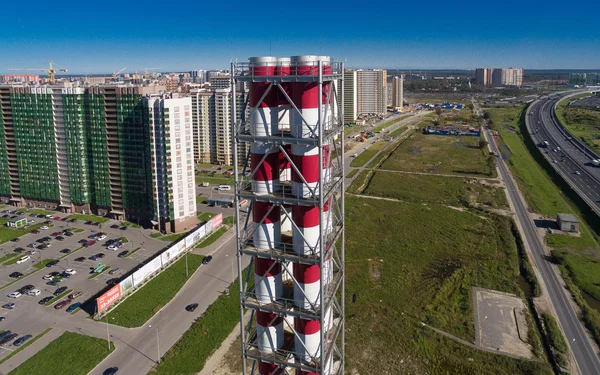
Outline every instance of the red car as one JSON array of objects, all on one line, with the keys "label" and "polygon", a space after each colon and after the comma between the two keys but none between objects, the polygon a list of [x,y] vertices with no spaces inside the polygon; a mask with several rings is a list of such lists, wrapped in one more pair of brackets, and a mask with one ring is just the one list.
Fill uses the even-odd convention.
[{"label": "red car", "polygon": [[51,234],[51,236],[56,237],[62,234],[59,232],[55,232]]},{"label": "red car", "polygon": [[58,217],[54,217],[54,220],[59,221],[63,220],[61,219],[63,218],[56,216]]},{"label": "red car", "polygon": [[38,230],[32,230],[31,233],[35,234],[39,234],[41,232]]},{"label": "red car", "polygon": [[57,310],[58,310],[63,308],[71,303],[71,300],[67,300],[69,299],[62,301],[58,303],[53,307]]},{"label": "red car", "polygon": [[91,240],[93,241],[89,241],[84,244],[85,247],[89,247],[95,244],[97,242],[95,241]]}]

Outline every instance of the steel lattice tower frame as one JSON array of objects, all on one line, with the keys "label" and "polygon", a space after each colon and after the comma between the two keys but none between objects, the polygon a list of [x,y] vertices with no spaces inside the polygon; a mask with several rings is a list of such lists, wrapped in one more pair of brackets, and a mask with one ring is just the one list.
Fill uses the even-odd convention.
[{"label": "steel lattice tower frame", "polygon": [[[243,374],[274,375],[284,374],[309,375],[344,375],[345,285],[344,161],[343,64],[322,56],[296,56],[291,58],[250,58],[250,63],[232,63],[232,136],[234,161],[237,258],[240,293],[240,310]],[[318,105],[310,111],[302,108],[298,86],[315,91]],[[250,85],[250,93],[243,102],[241,117],[236,113],[240,107],[236,93],[240,85]],[[307,228],[309,213],[318,210],[318,227]],[[242,272],[245,256],[252,257],[247,275]],[[278,155],[279,166],[288,166],[289,172],[274,167],[274,155]],[[318,155],[317,168],[307,169],[315,156]],[[259,176],[273,172],[271,180],[261,181]],[[278,105],[268,98],[275,94],[279,100]],[[252,315],[247,323],[244,317],[246,309]],[[269,116],[278,120],[274,126],[267,120]],[[289,119],[289,128],[281,123],[284,117]],[[315,173],[318,168],[318,181],[309,180]],[[288,184],[284,180],[285,174],[293,176]],[[248,153],[244,158],[238,151],[247,149]],[[311,120],[310,113],[316,113],[316,122]],[[244,209],[239,206],[244,201],[249,203]],[[258,91],[252,92],[252,87],[261,87]],[[303,155],[296,150],[307,150]],[[256,128],[260,126],[266,126],[267,130]]]}]

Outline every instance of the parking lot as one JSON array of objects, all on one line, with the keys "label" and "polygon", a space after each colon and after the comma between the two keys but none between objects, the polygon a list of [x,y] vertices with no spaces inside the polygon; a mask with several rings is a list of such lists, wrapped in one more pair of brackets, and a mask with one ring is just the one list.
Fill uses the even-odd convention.
[{"label": "parking lot", "polygon": [[[83,292],[73,302],[83,302],[107,286],[107,281],[121,276],[169,244],[170,243],[150,237],[151,231],[129,227],[122,229],[118,221],[110,220],[98,226],[87,224],[83,221],[72,222],[59,221],[52,218],[47,229],[21,236],[18,242],[6,242],[0,246],[0,258],[4,259],[0,267],[0,306],[15,302],[14,309],[0,308],[0,316],[5,318],[0,324],[0,330],[11,330],[20,336],[27,334],[35,336],[56,322],[57,313],[62,319],[68,319],[70,315],[66,312],[67,306],[58,311],[53,308],[57,302],[68,299],[67,295],[48,306],[38,304],[43,298],[52,297],[58,288],[65,287],[69,290]],[[116,250],[107,250],[106,242],[124,237],[129,241]],[[91,241],[90,236],[101,232],[107,236],[87,248],[78,242],[84,240]],[[49,279],[51,273],[62,274],[68,269],[73,269],[74,273],[56,283],[57,279]],[[0,359],[10,351],[16,349],[12,344],[14,339],[0,347]],[[22,288],[29,285],[41,292],[38,296],[29,296]],[[49,237],[50,247],[29,247],[35,242],[41,243],[43,237]],[[30,217],[27,213],[22,215],[36,224],[45,223],[47,218]],[[94,275],[93,271],[100,263],[105,265],[105,271],[90,279]],[[9,298],[9,294],[19,290],[25,292],[18,298]],[[57,264],[47,267],[43,264],[49,260],[58,260]],[[117,256],[124,251],[131,252],[140,248],[128,257]],[[102,258],[91,261],[90,257],[97,254],[103,254]],[[29,259],[19,264],[14,262],[27,255]],[[62,235],[62,231],[71,230],[72,236]],[[54,215],[64,219],[68,214],[55,213]],[[17,272],[23,275],[19,278],[9,277]],[[63,240],[57,240],[59,231]],[[81,316],[85,316],[85,312],[80,312]],[[15,255],[10,258],[6,257],[11,254]],[[53,280],[55,285],[49,285]],[[14,252],[20,248],[19,253]],[[47,275],[48,280],[43,279]]]}]

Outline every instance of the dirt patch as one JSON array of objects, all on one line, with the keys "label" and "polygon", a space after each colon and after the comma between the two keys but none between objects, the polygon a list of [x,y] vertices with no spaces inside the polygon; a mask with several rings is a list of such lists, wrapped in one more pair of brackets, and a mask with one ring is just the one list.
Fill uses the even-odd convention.
[{"label": "dirt patch", "polygon": [[534,355],[531,347],[526,341],[528,329],[524,315],[527,310],[527,306],[521,298],[508,294],[486,289],[474,288],[475,325],[476,329],[476,345],[482,348],[525,358],[533,359]]},{"label": "dirt patch", "polygon": [[379,280],[381,277],[381,272],[380,267],[381,269],[381,265],[379,262],[375,261],[371,261],[370,263],[369,261],[369,273],[371,277],[375,280]]}]

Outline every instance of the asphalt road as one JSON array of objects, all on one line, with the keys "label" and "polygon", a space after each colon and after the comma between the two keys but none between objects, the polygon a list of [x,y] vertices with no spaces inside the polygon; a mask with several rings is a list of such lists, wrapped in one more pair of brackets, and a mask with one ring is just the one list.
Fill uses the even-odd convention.
[{"label": "asphalt road", "polygon": [[[512,202],[514,202],[517,217],[523,229],[526,241],[532,253],[534,261],[541,274],[547,289],[550,300],[553,305],[572,351],[579,369],[582,375],[595,375],[600,374],[600,361],[594,348],[585,332],[583,325],[579,320],[572,304],[567,290],[563,288],[557,275],[554,271],[550,262],[546,257],[542,241],[538,235],[534,224],[528,213],[527,208],[521,197],[505,163],[501,158],[497,158],[497,163],[502,177],[505,182],[507,190]],[[484,125],[484,131],[493,151],[498,152],[498,148],[488,129]]]},{"label": "asphalt road", "polygon": [[[600,168],[595,166],[591,162],[592,157],[589,151],[580,147],[572,138],[572,136],[561,127],[554,116],[554,106],[558,99],[543,99],[533,103],[529,108],[527,114],[527,126],[532,138],[544,156],[565,180],[588,204],[600,216]],[[546,147],[539,147],[545,140],[550,144]]]}]

